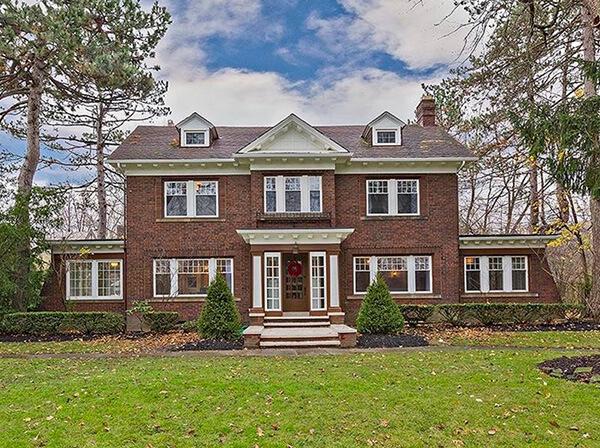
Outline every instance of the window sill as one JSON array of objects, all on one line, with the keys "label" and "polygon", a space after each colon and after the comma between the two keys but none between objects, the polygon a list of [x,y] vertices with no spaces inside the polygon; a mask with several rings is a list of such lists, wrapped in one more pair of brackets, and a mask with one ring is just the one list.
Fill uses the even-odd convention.
[{"label": "window sill", "polygon": [[422,215],[374,215],[372,216],[368,215],[366,216],[361,216],[361,220],[366,221],[377,221],[398,220],[427,220],[428,218]]},{"label": "window sill", "polygon": [[170,218],[159,218],[155,220],[157,223],[184,222],[223,222],[227,221],[223,218],[215,217],[172,217]]},{"label": "window sill", "polygon": [[[393,299],[440,299],[443,297],[439,294],[427,293],[391,293]],[[363,300],[366,294],[356,294],[347,296],[347,300]]]},{"label": "window sill", "polygon": [[[148,300],[148,302],[162,302],[160,303],[169,302],[206,302],[206,296],[178,296],[176,297],[164,297],[166,298],[158,297],[154,297]],[[235,300],[236,302],[240,302],[242,300],[236,297]]]},{"label": "window sill", "polygon": [[125,300],[122,298],[66,298],[65,300],[70,303],[76,303],[80,302],[85,303],[105,303],[122,302]]},{"label": "window sill", "polygon": [[331,212],[276,212],[272,213],[262,212],[257,212],[257,220],[264,221],[326,221],[331,219]]},{"label": "window sill", "polygon": [[461,293],[461,298],[509,298],[513,297],[524,298],[539,298],[539,293],[534,293],[522,291],[516,291],[514,292],[490,292],[486,293],[480,292],[471,292]]}]

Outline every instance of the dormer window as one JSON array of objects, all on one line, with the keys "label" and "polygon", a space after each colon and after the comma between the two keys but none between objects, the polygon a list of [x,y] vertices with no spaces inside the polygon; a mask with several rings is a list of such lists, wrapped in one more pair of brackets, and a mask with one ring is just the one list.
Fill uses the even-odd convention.
[{"label": "dormer window", "polygon": [[375,137],[374,141],[376,145],[394,145],[398,144],[398,129],[375,129]]},{"label": "dormer window", "polygon": [[198,131],[200,130],[184,130],[184,146],[193,147],[203,147],[208,146],[208,131],[204,130]]}]

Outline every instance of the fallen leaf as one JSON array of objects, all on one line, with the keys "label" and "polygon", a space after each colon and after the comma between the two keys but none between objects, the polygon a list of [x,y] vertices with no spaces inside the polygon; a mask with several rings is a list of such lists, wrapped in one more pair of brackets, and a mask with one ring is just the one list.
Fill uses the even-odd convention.
[{"label": "fallen leaf", "polygon": [[262,428],[261,427],[257,427],[257,434],[260,438],[261,437],[264,435],[264,432]]},{"label": "fallen leaf", "polygon": [[495,435],[497,431],[495,428],[493,428],[488,431],[488,435]]},{"label": "fallen leaf", "polygon": [[560,428],[560,426],[556,420],[552,420],[548,422],[551,423],[549,424],[557,428]]},{"label": "fallen leaf", "polygon": [[383,419],[382,421],[381,419],[380,425],[383,427],[388,427],[389,425],[389,421],[385,419]]}]

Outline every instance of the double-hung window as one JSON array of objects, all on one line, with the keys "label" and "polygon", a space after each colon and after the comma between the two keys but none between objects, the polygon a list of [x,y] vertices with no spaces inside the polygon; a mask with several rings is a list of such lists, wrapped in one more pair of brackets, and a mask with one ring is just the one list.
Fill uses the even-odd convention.
[{"label": "double-hung window", "polygon": [[369,284],[373,282],[378,272],[380,273],[387,284],[392,293],[432,293],[432,279],[431,256],[410,256],[360,256],[354,257],[354,293],[358,294],[365,293]]},{"label": "double-hung window", "polygon": [[418,215],[420,211],[419,201],[419,181],[415,179],[391,179],[387,180],[367,180],[367,214],[373,216],[384,215]]},{"label": "double-hung window", "polygon": [[287,213],[294,212],[311,213],[318,213],[322,212],[322,181],[321,176],[269,176],[264,178],[264,207],[266,213]]},{"label": "double-hung window", "polygon": [[526,256],[467,256],[464,261],[465,283],[465,292],[524,292],[528,291],[528,260]]},{"label": "double-hung window", "polygon": [[375,145],[395,145],[399,144],[398,141],[398,129],[375,129]]},{"label": "double-hung window", "polygon": [[164,188],[165,194],[165,217],[218,217],[218,181],[167,181]]},{"label": "double-hung window", "polygon": [[208,146],[208,131],[204,130],[183,130],[184,136],[183,146],[190,147],[203,147]]},{"label": "double-hung window", "polygon": [[231,291],[233,292],[233,259],[227,258],[211,258],[195,259],[154,259],[154,297],[196,296],[205,296],[209,285],[219,271],[225,278]]},{"label": "double-hung window", "polygon": [[122,260],[67,260],[67,299],[73,300],[84,299],[118,300],[122,299],[122,293],[121,289],[122,281]]}]

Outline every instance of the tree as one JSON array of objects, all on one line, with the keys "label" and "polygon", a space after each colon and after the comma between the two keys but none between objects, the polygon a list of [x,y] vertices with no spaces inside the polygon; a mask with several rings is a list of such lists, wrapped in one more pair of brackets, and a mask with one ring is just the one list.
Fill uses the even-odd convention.
[{"label": "tree", "polygon": [[203,338],[212,339],[236,339],[240,337],[240,332],[241,323],[233,295],[224,276],[219,271],[214,279],[209,285],[206,298],[199,321],[198,328]]},{"label": "tree", "polygon": [[357,317],[357,328],[359,332],[369,334],[397,334],[404,328],[404,319],[398,306],[394,301],[390,293],[387,284],[379,272],[373,283],[369,285]]},{"label": "tree", "polygon": [[[153,55],[153,48],[164,33],[169,20],[167,11],[155,4],[149,13],[143,11],[136,0],[44,0],[32,5],[24,4],[16,0],[3,0],[0,4],[0,112],[0,126],[17,136],[25,138],[27,143],[24,160],[19,172],[15,206],[21,209],[16,214],[18,227],[28,227],[30,219],[29,210],[34,177],[40,158],[40,118],[44,112],[43,105],[51,99],[57,102],[68,99],[76,104],[86,98],[86,85],[95,80],[103,86],[119,87],[124,80],[131,82],[141,72],[145,72],[144,57]],[[17,286],[12,306],[18,310],[24,310],[27,302],[31,252],[31,241],[27,233],[21,233],[17,242],[17,268],[15,272]],[[107,60],[121,60],[122,73],[105,72]],[[134,42],[149,34],[153,34],[147,45],[136,47]],[[132,17],[120,14],[127,8],[135,13]],[[116,67],[109,63],[108,69]]]}]

